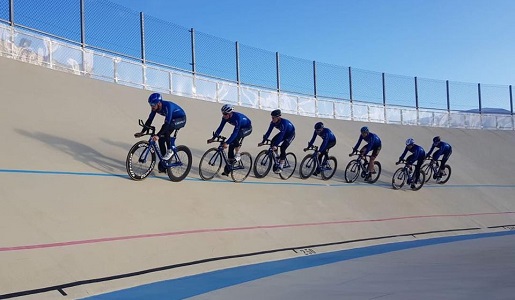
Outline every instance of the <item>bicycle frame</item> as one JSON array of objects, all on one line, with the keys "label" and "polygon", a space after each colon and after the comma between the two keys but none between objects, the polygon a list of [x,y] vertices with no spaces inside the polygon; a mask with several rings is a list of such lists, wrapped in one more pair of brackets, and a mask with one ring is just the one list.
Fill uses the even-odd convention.
[{"label": "bicycle frame", "polygon": [[142,162],[146,162],[148,156],[150,152],[156,153],[159,160],[159,164],[163,164],[163,166],[167,168],[170,167],[174,167],[182,165],[182,163],[177,153],[177,148],[175,144],[177,132],[177,130],[174,130],[174,135],[170,137],[171,141],[170,142],[170,148],[173,152],[172,158],[173,157],[173,163],[169,163],[169,162],[163,159],[163,155],[161,153],[160,148],[157,142],[152,139],[155,134],[155,126],[145,126],[142,120],[139,120],[139,124],[147,130],[146,134],[150,135],[148,142],[150,146],[143,152],[139,159]]}]

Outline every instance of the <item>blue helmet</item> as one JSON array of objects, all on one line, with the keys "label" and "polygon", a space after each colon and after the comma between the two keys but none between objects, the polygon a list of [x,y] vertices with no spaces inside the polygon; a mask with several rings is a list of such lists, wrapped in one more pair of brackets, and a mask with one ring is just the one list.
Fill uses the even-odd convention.
[{"label": "blue helmet", "polygon": [[368,127],[366,126],[365,126],[360,129],[361,133],[368,133],[369,131]]},{"label": "blue helmet", "polygon": [[435,136],[433,139],[433,144],[437,145],[441,140],[439,136]]},{"label": "blue helmet", "polygon": [[152,106],[154,106],[158,104],[158,103],[162,101],[162,97],[160,93],[153,93],[149,96],[148,101],[148,103]]},{"label": "blue helmet", "polygon": [[415,142],[413,138],[408,138],[406,141],[406,146],[413,145]]},{"label": "blue helmet", "polygon": [[317,122],[314,127],[315,130],[320,130],[324,129],[324,124],[321,122]]}]

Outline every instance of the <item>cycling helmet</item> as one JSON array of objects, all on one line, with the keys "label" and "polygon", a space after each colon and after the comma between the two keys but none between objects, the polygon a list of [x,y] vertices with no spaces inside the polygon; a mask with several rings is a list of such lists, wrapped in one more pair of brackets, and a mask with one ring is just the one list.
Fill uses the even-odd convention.
[{"label": "cycling helmet", "polygon": [[321,122],[317,122],[314,127],[315,130],[320,130],[324,129],[324,124]]},{"label": "cycling helmet", "polygon": [[413,145],[415,142],[413,138],[408,138],[406,141],[406,146]]},{"label": "cycling helmet", "polygon": [[271,116],[274,117],[280,117],[281,115],[281,110],[279,109],[275,109],[277,110],[273,110],[271,113]]},{"label": "cycling helmet", "polygon": [[439,136],[435,136],[433,139],[433,144],[438,144],[441,140]]},{"label": "cycling helmet", "polygon": [[224,115],[225,114],[231,113],[234,109],[234,107],[232,105],[226,104],[222,106],[221,111]]},{"label": "cycling helmet", "polygon": [[152,106],[157,105],[161,100],[162,102],[162,98],[161,94],[157,93],[153,93],[149,96],[148,101],[148,103]]},{"label": "cycling helmet", "polygon": [[366,126],[365,126],[360,129],[361,133],[368,133],[369,131],[368,127]]}]

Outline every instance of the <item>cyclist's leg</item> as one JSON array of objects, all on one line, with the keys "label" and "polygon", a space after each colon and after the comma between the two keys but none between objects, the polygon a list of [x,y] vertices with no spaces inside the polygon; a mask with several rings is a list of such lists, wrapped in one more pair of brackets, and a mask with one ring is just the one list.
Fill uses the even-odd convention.
[{"label": "cyclist's leg", "polygon": [[374,168],[374,163],[377,157],[380,152],[381,148],[381,146],[379,146],[372,149],[372,155],[371,155],[369,164],[368,169],[369,173],[371,174],[375,173]]},{"label": "cyclist's leg", "polygon": [[293,135],[290,136],[285,138],[282,142],[280,146],[280,152],[279,165],[279,169],[282,169],[284,162],[286,158],[286,151],[290,144],[291,144],[295,137],[294,133]]},{"label": "cyclist's leg", "polygon": [[440,167],[440,174],[445,168],[446,162],[447,162],[452,153],[452,150],[449,150],[448,153],[444,153],[443,156]]},{"label": "cyclist's leg", "polygon": [[415,166],[414,174],[414,176],[415,174],[413,183],[417,183],[418,181],[419,180],[421,167],[423,163],[425,158],[425,154],[420,158],[418,159]]}]

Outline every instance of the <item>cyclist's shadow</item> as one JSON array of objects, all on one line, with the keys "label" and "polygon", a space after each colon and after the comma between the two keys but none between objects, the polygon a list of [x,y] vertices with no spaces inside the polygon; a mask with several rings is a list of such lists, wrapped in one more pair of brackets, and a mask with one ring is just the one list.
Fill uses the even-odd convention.
[{"label": "cyclist's shadow", "polygon": [[102,172],[119,175],[120,172],[125,172],[125,161],[114,159],[106,156],[89,146],[72,140],[57,136],[41,132],[34,132],[32,133],[22,129],[15,129],[16,132],[22,135],[39,141],[75,158],[76,160]]}]

